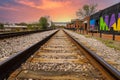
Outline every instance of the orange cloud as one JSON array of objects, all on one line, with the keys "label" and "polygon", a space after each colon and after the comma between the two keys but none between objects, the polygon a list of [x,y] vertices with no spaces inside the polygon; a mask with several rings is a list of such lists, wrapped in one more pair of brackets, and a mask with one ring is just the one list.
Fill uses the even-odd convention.
[{"label": "orange cloud", "polygon": [[20,1],[16,0],[16,2],[17,2],[24,5],[35,8],[40,9],[44,9],[45,10],[57,8],[63,7],[68,5],[72,3],[71,2],[67,0],[68,1],[59,1],[45,0],[41,0],[42,4],[38,5],[35,5],[37,4],[33,1],[25,0],[18,0]]}]

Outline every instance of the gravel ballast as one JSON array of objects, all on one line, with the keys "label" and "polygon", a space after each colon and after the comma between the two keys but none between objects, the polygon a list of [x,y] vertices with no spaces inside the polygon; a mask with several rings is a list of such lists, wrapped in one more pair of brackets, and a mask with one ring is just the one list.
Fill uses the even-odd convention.
[{"label": "gravel ballast", "polygon": [[57,30],[50,30],[52,31],[48,31],[37,33],[32,34],[28,35],[21,36],[10,38],[0,40],[0,61],[2,61],[9,57],[10,56],[24,50],[27,48],[40,41],[51,34],[55,32]]},{"label": "gravel ballast", "polygon": [[80,42],[84,44],[88,44],[86,45],[97,54],[100,56],[111,65],[119,71],[120,71],[120,51],[118,50],[116,50],[113,48],[108,47],[100,41],[93,38],[87,38],[83,35],[81,35],[77,33],[67,30],[65,30],[65,31],[73,36],[78,39],[79,39]]}]

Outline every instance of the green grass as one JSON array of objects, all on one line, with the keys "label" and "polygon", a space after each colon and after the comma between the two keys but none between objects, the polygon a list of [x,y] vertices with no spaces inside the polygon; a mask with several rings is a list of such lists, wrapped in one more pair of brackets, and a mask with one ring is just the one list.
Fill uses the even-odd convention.
[{"label": "green grass", "polygon": [[83,35],[87,38],[91,38],[93,36],[87,35]]},{"label": "green grass", "polygon": [[98,38],[94,38],[100,41],[106,45],[107,46],[111,48],[113,48],[117,50],[120,50],[120,42],[115,41],[106,39]]},{"label": "green grass", "polygon": [[111,40],[101,38],[90,36],[92,35],[83,35],[87,38],[94,38],[100,41],[106,45],[107,46],[111,48],[114,48],[116,50],[120,50],[120,42]]},{"label": "green grass", "polygon": [[[92,38],[96,39],[100,41],[107,46],[111,48],[114,48],[116,50],[120,50],[120,42],[111,40],[101,38],[97,37],[96,37],[89,35],[85,34],[87,35],[81,34],[82,35],[83,35],[87,38]],[[78,34],[80,34],[79,32]]]}]

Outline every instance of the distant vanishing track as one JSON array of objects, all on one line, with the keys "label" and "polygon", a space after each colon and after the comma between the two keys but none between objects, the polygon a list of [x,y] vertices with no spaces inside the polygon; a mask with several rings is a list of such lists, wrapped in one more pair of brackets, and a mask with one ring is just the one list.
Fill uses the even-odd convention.
[{"label": "distant vanishing track", "polygon": [[0,80],[24,80],[119,80],[120,78],[120,72],[117,71],[111,66],[93,52],[91,51],[84,45],[80,43],[79,43],[78,39],[75,38],[68,33],[63,31],[64,30],[58,30],[60,31],[56,31],[52,34],[32,46],[21,52],[11,56],[11,57],[2,62],[0,62]]},{"label": "distant vanishing track", "polygon": [[76,46],[76,44],[61,30],[56,34],[46,43],[33,55],[19,68],[14,72],[10,75],[9,80],[15,79],[18,80],[24,80],[28,79],[33,80],[106,80],[111,79],[113,78],[109,76],[109,77],[104,74],[103,71],[99,71],[101,70],[90,62],[93,62],[89,60],[86,56],[83,51],[80,50],[78,46]]}]

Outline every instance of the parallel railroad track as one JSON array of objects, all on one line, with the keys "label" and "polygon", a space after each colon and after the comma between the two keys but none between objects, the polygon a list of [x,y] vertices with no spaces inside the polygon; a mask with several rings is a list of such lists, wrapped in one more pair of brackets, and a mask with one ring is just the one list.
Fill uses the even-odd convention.
[{"label": "parallel railroad track", "polygon": [[[0,34],[0,39],[8,38],[12,37],[25,35],[35,33],[40,32],[47,31],[49,30],[39,30],[37,31],[30,31],[18,32],[5,33]],[[48,29],[51,30],[53,29]]]},{"label": "parallel railroad track", "polygon": [[[81,47],[78,43],[71,38],[61,30],[58,32],[53,36],[51,35],[49,38],[52,36],[52,38],[46,42],[44,41],[45,44],[41,46],[38,50],[33,52],[34,54],[29,57],[26,61],[25,63],[24,63],[18,68],[13,72],[13,71],[8,74],[7,75],[7,79],[10,80],[119,80],[119,72],[118,74],[111,71],[109,71],[109,69],[104,68],[104,65],[101,65],[100,62],[99,62],[88,54],[89,53],[82,48]],[[20,59],[24,59],[23,55]],[[9,67],[13,67],[15,65],[12,65]],[[16,65],[19,62],[15,62]],[[4,75],[3,79],[5,77]],[[24,54],[26,54],[25,52]]]}]

